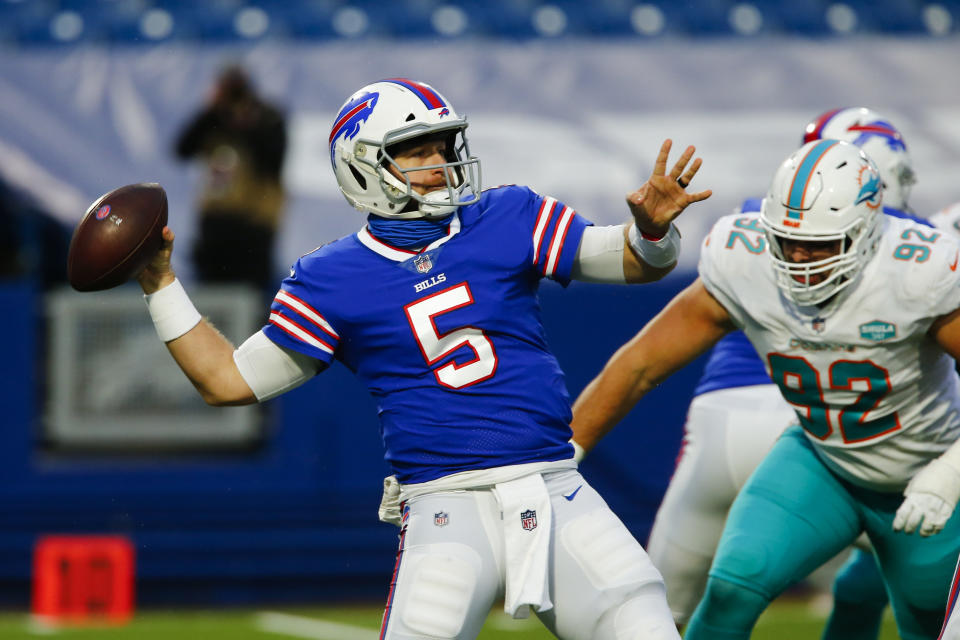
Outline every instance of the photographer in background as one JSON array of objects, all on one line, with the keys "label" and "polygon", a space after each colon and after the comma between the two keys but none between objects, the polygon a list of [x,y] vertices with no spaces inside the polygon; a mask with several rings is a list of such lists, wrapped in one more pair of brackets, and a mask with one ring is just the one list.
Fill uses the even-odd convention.
[{"label": "photographer in background", "polygon": [[258,96],[245,70],[236,64],[225,68],[217,79],[208,105],[189,122],[177,139],[175,151],[180,159],[200,158],[206,165],[206,173],[199,199],[200,228],[192,255],[198,281],[206,283],[248,283],[263,293],[273,280],[273,249],[285,199],[281,176],[286,147],[286,127],[284,114]]}]

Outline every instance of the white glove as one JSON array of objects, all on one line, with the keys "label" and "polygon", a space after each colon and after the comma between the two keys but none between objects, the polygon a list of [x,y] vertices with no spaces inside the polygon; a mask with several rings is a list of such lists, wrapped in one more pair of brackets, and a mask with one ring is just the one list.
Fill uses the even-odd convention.
[{"label": "white glove", "polygon": [[402,520],[402,516],[400,506],[400,486],[395,476],[392,475],[384,478],[383,483],[383,491],[380,505],[378,511],[378,516],[381,521],[387,523],[400,527]]},{"label": "white glove", "polygon": [[905,499],[897,511],[893,524],[893,530],[912,533],[919,527],[920,536],[931,536],[941,531],[952,514],[960,496],[960,471],[945,455],[933,460],[924,467],[913,477],[904,491]]}]

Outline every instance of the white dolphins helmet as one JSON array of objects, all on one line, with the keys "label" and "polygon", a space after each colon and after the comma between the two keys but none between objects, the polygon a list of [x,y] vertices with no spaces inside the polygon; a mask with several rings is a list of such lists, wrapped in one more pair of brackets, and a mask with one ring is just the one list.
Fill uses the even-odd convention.
[{"label": "white dolphins helmet", "polygon": [[[882,229],[882,191],[879,170],[861,148],[847,142],[834,140],[816,140],[806,144],[787,158],[778,169],[761,207],[760,219],[765,231],[778,286],[784,294],[799,305],[815,305],[825,302],[854,281],[864,266],[875,254]],[[813,262],[799,263],[788,261],[781,244],[785,240],[812,242],[842,242],[840,251],[831,257]],[[822,282],[812,283],[811,276],[824,275]]]},{"label": "white dolphins helmet", "polygon": [[821,139],[835,139],[851,142],[864,150],[877,166],[884,184],[884,200],[886,205],[904,211],[910,211],[908,201],[911,189],[916,180],[912,162],[901,134],[886,117],[866,107],[834,109],[823,113],[806,125],[803,143]]},{"label": "white dolphins helmet", "polygon": [[[329,143],[332,165],[340,190],[355,209],[387,218],[431,218],[447,215],[458,207],[478,201],[481,189],[479,159],[471,156],[465,133],[467,126],[466,118],[460,118],[446,99],[429,85],[402,78],[393,78],[367,85],[352,95],[341,108],[330,131]],[[424,137],[443,136],[447,138],[446,163],[419,167],[414,170],[445,168],[446,187],[423,195],[414,192],[406,171],[400,169],[389,153],[393,145]],[[387,169],[390,165],[402,177],[398,178]]]}]

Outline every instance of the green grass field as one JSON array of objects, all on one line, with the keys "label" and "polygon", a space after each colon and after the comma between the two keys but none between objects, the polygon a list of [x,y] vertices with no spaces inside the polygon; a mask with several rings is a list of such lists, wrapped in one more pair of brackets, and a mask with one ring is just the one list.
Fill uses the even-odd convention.
[{"label": "green grass field", "polygon": [[[0,639],[17,640],[51,637],[73,640],[252,640],[306,639],[311,640],[376,640],[381,610],[374,607],[340,607],[336,608],[285,608],[266,611],[252,610],[142,611],[130,623],[122,627],[55,628],[35,623],[24,613],[0,613]],[[781,599],[763,614],[752,637],[759,640],[787,640],[818,639],[826,615],[805,601]],[[479,638],[483,640],[545,640],[554,637],[535,620],[515,621],[494,610]],[[894,640],[898,637],[889,613],[884,623],[881,640]]]}]

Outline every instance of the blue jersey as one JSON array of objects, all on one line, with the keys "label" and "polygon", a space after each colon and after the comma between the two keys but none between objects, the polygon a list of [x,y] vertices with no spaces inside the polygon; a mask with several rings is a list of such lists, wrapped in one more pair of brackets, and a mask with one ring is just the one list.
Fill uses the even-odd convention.
[{"label": "blue jersey", "polygon": [[367,228],[315,250],[299,260],[275,297],[264,333],[276,343],[329,363],[334,357],[353,371],[376,399],[386,459],[401,483],[420,483],[458,472],[516,464],[570,459],[570,401],[560,366],[547,347],[537,295],[540,279],[547,276],[567,285],[584,228],[591,224],[562,203],[524,187],[508,186],[485,191],[478,203],[460,208],[446,236],[417,252],[392,247],[376,239]]},{"label": "blue jersey", "polygon": [[[711,350],[703,372],[694,391],[694,396],[722,389],[764,384],[772,384],[765,367],[752,345],[742,331],[735,331],[723,337]],[[909,213],[885,206],[883,210],[886,215],[913,220],[927,226],[933,226],[930,222]],[[740,212],[745,213],[759,212],[762,202],[760,198],[751,198],[744,201],[740,208]]]}]

